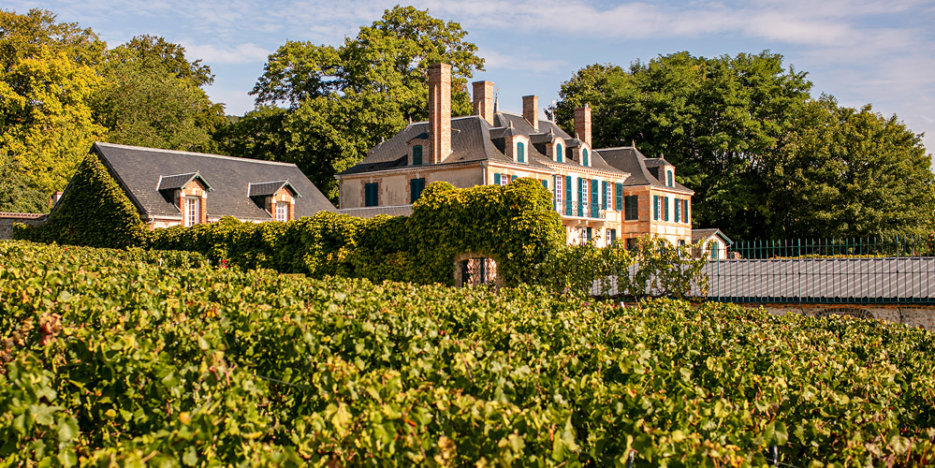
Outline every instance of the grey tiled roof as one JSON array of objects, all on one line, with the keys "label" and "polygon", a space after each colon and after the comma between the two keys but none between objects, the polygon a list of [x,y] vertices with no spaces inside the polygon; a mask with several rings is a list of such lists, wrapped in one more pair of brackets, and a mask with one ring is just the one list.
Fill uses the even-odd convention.
[{"label": "grey tiled roof", "polygon": [[692,229],[692,243],[696,242],[700,240],[706,239],[718,233],[728,244],[733,244],[733,241],[717,228],[705,228],[703,229]]},{"label": "grey tiled roof", "polygon": [[249,185],[248,196],[253,197],[262,197],[275,195],[278,191],[284,187],[286,187],[290,189],[296,197],[302,197],[301,193],[297,191],[291,183],[287,180],[281,180],[279,181],[257,183],[250,183]]},{"label": "grey tiled roof", "polygon": [[412,213],[412,205],[404,205],[402,206],[384,206],[374,207],[352,208],[345,208],[337,210],[339,213],[363,218],[371,218],[379,215],[400,216],[410,216]]},{"label": "grey tiled roof", "polygon": [[240,219],[259,220],[269,220],[273,217],[248,194],[250,184],[272,181],[287,181],[304,196],[296,200],[295,217],[311,216],[320,211],[336,211],[334,207],[328,200],[294,164],[199,153],[176,151],[102,143],[95,143],[91,150],[100,156],[102,161],[144,216],[149,219],[157,217],[178,218],[181,213],[170,197],[158,190],[160,176],[196,174],[211,184],[214,189],[210,194],[206,206],[208,217],[233,216]]},{"label": "grey tiled roof", "polygon": [[659,158],[647,158],[633,146],[628,147],[606,148],[598,150],[606,162],[618,169],[631,174],[625,183],[626,186],[648,185],[666,188],[693,194],[692,190],[674,181],[674,187],[668,187],[649,171],[649,167],[659,166],[667,162]]},{"label": "grey tiled roof", "polygon": [[[541,135],[551,133],[566,140],[566,147],[575,147],[579,142],[550,121],[540,119],[537,130],[521,116],[507,113],[496,113],[493,126],[479,116],[468,116],[452,118],[451,122],[452,130],[451,153],[441,164],[449,164],[476,161],[493,161],[518,165],[497,146],[497,141],[511,135],[526,135],[533,144],[543,139]],[[417,122],[409,125],[395,136],[373,148],[363,161],[340,174],[345,175],[406,167],[408,159],[409,142],[415,139],[428,137],[428,122]],[[528,165],[537,169],[550,170],[543,162],[555,163],[532,144],[528,150]],[[608,164],[596,150],[591,152],[591,167],[609,172],[621,173],[621,171]],[[581,167],[577,161],[562,163],[572,167]]]},{"label": "grey tiled roof", "polygon": [[208,191],[214,191],[213,187],[197,172],[190,172],[188,173],[164,176],[160,176],[157,186],[157,191],[181,189],[193,180],[197,178],[203,183]]}]

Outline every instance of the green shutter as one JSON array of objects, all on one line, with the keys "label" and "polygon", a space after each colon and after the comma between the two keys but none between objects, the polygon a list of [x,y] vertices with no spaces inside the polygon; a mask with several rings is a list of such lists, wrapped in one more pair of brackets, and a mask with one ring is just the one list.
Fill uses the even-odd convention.
[{"label": "green shutter", "polygon": [[612,244],[616,242],[616,231],[615,229],[611,229],[610,232],[611,242]]},{"label": "green shutter", "polygon": [[563,162],[564,152],[563,144],[559,143],[556,146],[556,161],[559,162]]},{"label": "green shutter", "polygon": [[588,148],[583,148],[582,151],[582,162],[585,167],[589,166],[589,153],[587,149]]},{"label": "green shutter", "polygon": [[595,179],[591,179],[590,184],[590,216],[594,218],[598,217],[599,203],[599,195],[598,191],[599,187],[598,181]]},{"label": "green shutter", "polygon": [[421,145],[414,145],[412,151],[412,165],[422,165],[423,149]]},{"label": "green shutter", "polygon": [[414,203],[420,196],[425,186],[425,178],[420,178],[418,179],[410,179],[410,203]]},{"label": "green shutter", "polygon": [[494,185],[500,185],[501,181],[501,174],[497,173],[494,173]]},{"label": "green shutter", "polygon": [[584,207],[583,203],[584,187],[584,180],[580,177],[576,180],[578,180],[578,195],[577,216],[584,216]]},{"label": "green shutter", "polygon": [[517,151],[517,161],[521,163],[525,163],[525,147],[523,142],[518,142],[516,147]]},{"label": "green shutter", "polygon": [[516,175],[512,175],[510,181],[511,182],[515,182],[517,180],[517,176]]},{"label": "green shutter", "polygon": [[565,198],[566,210],[565,210],[567,217],[572,215],[572,176],[565,176]]},{"label": "green shutter", "polygon": [[654,220],[659,220],[660,215],[660,211],[659,196],[655,195],[653,197],[653,216]]},{"label": "green shutter", "polygon": [[669,199],[666,195],[664,198],[663,196],[663,207],[664,221],[668,222],[669,220]]},{"label": "green shutter", "polygon": [[689,202],[686,198],[686,200],[683,200],[683,221],[686,223],[690,223],[689,214]]},{"label": "green shutter", "polygon": [[544,188],[548,189],[548,184],[547,180],[543,179],[542,181],[541,179],[541,183],[543,187]]},{"label": "green shutter", "polygon": [[623,208],[623,183],[615,183],[615,206],[617,211],[621,211]]},{"label": "green shutter", "polygon": [[602,199],[602,204],[601,208],[605,210],[608,209],[607,190],[607,181],[602,181],[601,187]]},{"label": "green shutter", "polygon": [[678,223],[680,220],[681,202],[678,198],[674,199],[674,222]]}]

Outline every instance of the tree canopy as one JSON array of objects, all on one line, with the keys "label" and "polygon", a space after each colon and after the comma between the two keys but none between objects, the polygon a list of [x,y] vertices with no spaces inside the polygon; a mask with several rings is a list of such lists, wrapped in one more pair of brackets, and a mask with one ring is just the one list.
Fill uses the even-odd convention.
[{"label": "tree canopy", "polygon": [[[571,130],[574,108],[590,102],[593,114],[593,135],[595,148],[628,145],[634,142],[647,156],[663,156],[677,166],[677,179],[697,192],[693,200],[695,227],[719,227],[731,236],[742,238],[782,238],[796,236],[858,236],[931,232],[935,195],[932,191],[931,157],[926,154],[920,140],[894,117],[886,119],[867,108],[857,110],[839,107],[832,98],[812,99],[806,73],[783,67],[781,55],[767,52],[706,58],[680,52],[624,67],[596,64],[581,69],[561,86],[561,100],[552,111],[561,125]],[[906,178],[900,188],[887,181]]]},{"label": "tree canopy", "polygon": [[[467,34],[458,23],[444,21],[430,16],[427,10],[397,6],[384,12],[382,18],[361,29],[355,38],[348,38],[341,47],[292,41],[286,43],[270,56],[252,92],[256,97],[257,109],[217,135],[224,150],[238,155],[265,159],[269,158],[296,163],[322,191],[333,199],[338,198],[334,175],[360,161],[371,147],[399,131],[411,120],[424,120],[427,116],[427,81],[424,70],[430,63],[445,62],[452,64],[452,112],[457,116],[471,113],[471,104],[466,85],[474,70],[482,70],[484,60],[476,55],[477,46],[465,40]],[[279,112],[268,107],[286,105],[287,111]],[[256,135],[256,129],[279,134]],[[270,144],[282,152],[269,153]]]}]

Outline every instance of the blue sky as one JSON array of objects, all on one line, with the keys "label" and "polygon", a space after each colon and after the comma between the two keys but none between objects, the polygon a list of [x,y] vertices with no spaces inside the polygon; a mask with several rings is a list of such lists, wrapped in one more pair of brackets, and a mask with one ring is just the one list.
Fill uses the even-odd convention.
[{"label": "blue sky", "polygon": [[[695,55],[710,56],[767,50],[784,55],[786,64],[808,72],[816,98],[821,92],[836,96],[842,105],[861,106],[870,102],[876,111],[888,116],[895,113],[916,133],[924,132],[929,153],[935,146],[935,21],[935,2],[929,0],[848,1],[826,0],[618,2],[605,0],[427,1],[412,2],[439,18],[457,21],[469,32],[468,39],[479,46],[479,54],[486,59],[486,70],[474,77],[495,82],[502,110],[521,112],[521,95],[537,94],[542,108],[557,98],[560,85],[578,69],[591,63],[612,63],[625,66],[636,60],[647,61],[658,55],[686,50]],[[216,75],[215,83],[206,90],[215,102],[224,102],[229,114],[240,115],[254,107],[249,94],[268,56],[287,40],[302,40],[337,45],[399,2],[371,0],[334,1],[184,0],[79,0],[5,0],[3,8],[23,12],[31,8],[46,8],[57,14],[60,21],[74,21],[91,28],[112,47],[141,34],[154,34],[184,45],[190,58],[204,60]]]}]

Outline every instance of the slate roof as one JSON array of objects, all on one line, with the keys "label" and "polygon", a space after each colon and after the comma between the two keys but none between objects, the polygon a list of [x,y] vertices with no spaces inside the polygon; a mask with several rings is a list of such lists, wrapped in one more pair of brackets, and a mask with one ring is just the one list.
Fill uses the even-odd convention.
[{"label": "slate roof", "polygon": [[248,191],[251,183],[263,183],[271,181],[286,181],[303,196],[295,202],[295,218],[311,216],[320,211],[337,211],[330,202],[294,164],[250,159],[210,154],[176,151],[103,143],[97,142],[92,148],[146,219],[161,218],[181,218],[181,212],[165,189],[162,193],[158,190],[161,182],[166,185],[194,174],[207,182],[215,190],[209,194],[206,206],[208,218],[232,216],[242,220],[270,220],[274,218],[262,206],[249,197]]},{"label": "slate roof", "polygon": [[214,191],[213,187],[197,172],[190,172],[188,173],[165,176],[160,176],[159,181],[157,184],[157,190],[161,191],[166,190],[173,190],[183,188],[196,178],[200,180],[208,191]]},{"label": "slate roof", "polygon": [[649,168],[671,163],[659,158],[648,158],[632,145],[627,147],[606,148],[598,150],[605,161],[619,170],[630,173],[630,177],[625,181],[624,186],[648,185],[694,194],[692,190],[674,181],[674,187],[669,187],[650,172]]},{"label": "slate roof", "polygon": [[278,191],[284,187],[289,188],[295,197],[299,198],[303,197],[288,180],[282,180],[278,181],[257,183],[249,183],[248,196],[253,197],[262,197],[275,195]]},{"label": "slate roof", "polygon": [[343,208],[338,210],[339,213],[362,218],[371,218],[379,215],[400,216],[410,216],[413,210],[412,205],[404,205],[400,206],[382,206],[372,207],[350,208]]},{"label": "slate roof", "polygon": [[[580,141],[572,137],[552,122],[539,119],[537,131],[522,116],[500,112],[495,114],[493,127],[478,115],[451,118],[452,136],[451,146],[452,152],[441,164],[451,164],[478,161],[492,161],[510,164],[527,165],[537,169],[551,171],[544,163],[558,164],[539,150],[536,143],[546,141],[545,135],[551,133],[565,140],[565,148],[572,148],[579,145]],[[428,121],[410,124],[395,136],[373,148],[364,160],[339,175],[346,175],[406,167],[408,160],[409,142],[415,139],[428,138]],[[531,144],[527,151],[529,163],[515,163],[512,158],[505,155],[502,149],[502,139],[510,135],[523,135],[529,137]],[[596,150],[591,150],[591,168],[622,174],[626,172],[617,169],[607,163]],[[577,161],[568,162],[563,163],[572,168],[582,168]]]},{"label": "slate roof", "polygon": [[717,228],[707,228],[703,229],[692,229],[692,244],[700,240],[706,239],[712,236],[717,235],[723,239],[728,245],[732,245],[733,241]]}]

